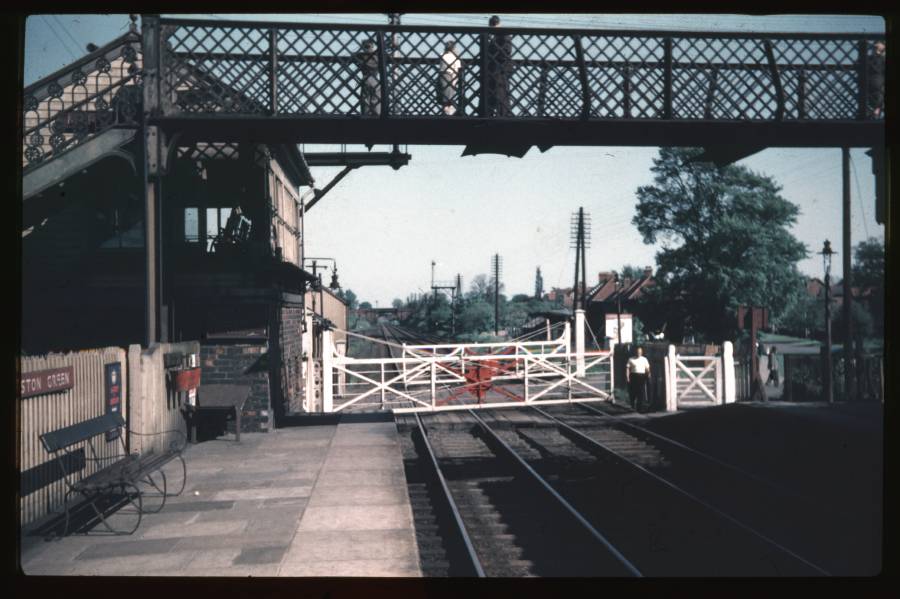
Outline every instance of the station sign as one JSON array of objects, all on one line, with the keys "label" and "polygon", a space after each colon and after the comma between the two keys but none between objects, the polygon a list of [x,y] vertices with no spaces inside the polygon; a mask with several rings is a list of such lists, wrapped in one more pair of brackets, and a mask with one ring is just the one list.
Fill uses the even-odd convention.
[{"label": "station sign", "polygon": [[[106,407],[106,414],[121,414],[121,389],[121,362],[113,362],[105,365],[105,385]],[[106,432],[106,440],[110,441],[119,437],[119,428]]]},{"label": "station sign", "polygon": [[74,370],[72,366],[29,372],[21,374],[20,390],[22,398],[67,390],[73,388],[74,384]]},{"label": "station sign", "polygon": [[605,337],[610,339],[610,343],[619,343],[618,324],[621,319],[621,342],[624,344],[632,342],[632,315],[624,313],[620,315],[614,314],[606,314],[605,321]]}]

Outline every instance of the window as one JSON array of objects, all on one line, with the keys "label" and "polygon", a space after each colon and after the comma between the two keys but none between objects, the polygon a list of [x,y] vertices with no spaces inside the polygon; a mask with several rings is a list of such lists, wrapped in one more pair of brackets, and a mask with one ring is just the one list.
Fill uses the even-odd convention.
[{"label": "window", "polygon": [[206,214],[207,252],[214,252],[213,242],[221,230],[225,229],[231,211],[231,207],[224,208],[206,208]]},{"label": "window", "polygon": [[188,207],[184,209],[184,238],[187,243],[197,243],[200,241],[199,232],[199,208],[195,207]]}]

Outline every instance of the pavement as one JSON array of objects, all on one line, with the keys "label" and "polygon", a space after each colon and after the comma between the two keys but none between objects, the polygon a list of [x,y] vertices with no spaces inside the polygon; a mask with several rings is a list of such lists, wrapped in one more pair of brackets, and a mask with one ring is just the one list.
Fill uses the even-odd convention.
[{"label": "pavement", "polygon": [[[267,433],[244,433],[237,444],[231,435],[189,446],[185,454],[188,476],[184,494],[170,498],[159,514],[145,514],[138,530],[129,536],[103,536],[101,528],[51,541],[26,533],[22,535],[20,564],[25,575],[70,576],[94,575],[117,576],[314,577],[420,577],[419,558],[396,427],[393,422],[342,422],[280,429]],[[165,471],[171,480],[181,481],[180,470],[171,465]]]}]

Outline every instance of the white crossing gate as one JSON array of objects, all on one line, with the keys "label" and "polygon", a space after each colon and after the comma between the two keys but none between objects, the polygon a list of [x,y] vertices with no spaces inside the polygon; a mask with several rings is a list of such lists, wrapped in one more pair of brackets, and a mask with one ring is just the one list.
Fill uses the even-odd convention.
[{"label": "white crossing gate", "polygon": [[473,344],[424,344],[388,343],[390,358],[355,358],[344,355],[334,344],[332,331],[322,332],[321,381],[321,412],[335,412],[364,407],[370,409],[392,409],[397,412],[432,411],[558,403],[577,401],[611,401],[613,386],[613,354],[609,351],[584,351],[583,311],[576,312],[576,335],[572,345],[569,322],[565,324],[561,335],[556,338]]},{"label": "white crossing gate", "polygon": [[684,356],[677,354],[675,346],[670,344],[668,355],[665,359],[666,379],[666,411],[674,411],[681,408],[721,405],[735,401],[735,391],[733,349],[731,342],[725,341],[721,354],[698,356]]}]

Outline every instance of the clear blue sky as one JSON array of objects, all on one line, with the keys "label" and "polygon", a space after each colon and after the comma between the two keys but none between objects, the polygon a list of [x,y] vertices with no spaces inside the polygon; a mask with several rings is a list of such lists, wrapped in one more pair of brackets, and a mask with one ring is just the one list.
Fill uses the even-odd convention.
[{"label": "clear blue sky", "polygon": [[[628,265],[654,265],[657,247],[644,245],[632,224],[637,187],[651,182],[650,166],[657,148],[585,147],[555,147],[543,154],[534,148],[522,159],[491,155],[460,158],[462,146],[410,146],[411,164],[396,171],[388,167],[364,167],[349,174],[306,216],[307,255],[335,257],[343,286],[352,288],[361,299],[388,306],[391,300],[429,287],[432,260],[437,261],[436,279],[449,280],[461,272],[466,287],[475,275],[489,272],[491,254],[498,252],[504,257],[503,279],[508,293],[533,293],[535,267],[542,267],[545,289],[572,285],[575,252],[569,248],[569,216],[581,206],[592,214],[591,248],[587,252],[588,282],[596,280],[596,272]],[[827,237],[841,251],[841,203],[840,150],[836,149],[767,149],[738,163],[775,178],[784,188],[782,195],[800,207],[800,215],[792,233],[811,250],[811,257],[798,263],[802,273],[822,277],[821,257],[815,255]],[[723,15],[500,15],[505,25],[518,26],[705,30],[825,32],[885,32],[881,17],[784,15],[769,17]],[[25,85],[31,83],[83,55],[89,41],[101,46],[127,30],[128,15],[40,15],[29,17],[26,24]],[[851,151],[852,243],[871,237],[883,238],[884,229],[874,221],[873,181],[868,157],[860,150]],[[222,15],[185,16],[314,22],[385,23],[385,14],[323,15]],[[454,25],[482,25],[489,15],[407,14],[403,24]],[[324,186],[339,169],[314,168],[318,187]],[[841,260],[837,255],[832,274],[841,277]],[[323,147],[307,145],[308,152]]]}]

